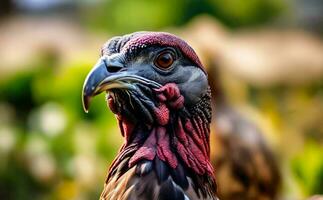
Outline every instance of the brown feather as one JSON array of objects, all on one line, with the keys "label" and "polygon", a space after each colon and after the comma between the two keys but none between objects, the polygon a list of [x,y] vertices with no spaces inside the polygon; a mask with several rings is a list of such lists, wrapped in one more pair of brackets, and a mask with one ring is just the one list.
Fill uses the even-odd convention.
[{"label": "brown feather", "polygon": [[[162,193],[161,190],[161,184],[158,183],[156,175],[154,171],[152,171],[148,174],[140,178],[135,172],[135,167],[134,166],[120,177],[118,179],[117,176],[111,177],[109,181],[104,186],[104,188],[100,198],[102,200],[127,200],[125,199],[134,200],[159,200],[158,196]],[[202,195],[196,193],[196,191],[193,187],[194,183],[192,179],[188,178],[189,182],[189,187],[182,192],[191,200],[218,200],[212,196],[208,196],[204,198]],[[167,177],[171,184],[176,185],[171,177]],[[176,187],[181,190],[179,186]]]}]

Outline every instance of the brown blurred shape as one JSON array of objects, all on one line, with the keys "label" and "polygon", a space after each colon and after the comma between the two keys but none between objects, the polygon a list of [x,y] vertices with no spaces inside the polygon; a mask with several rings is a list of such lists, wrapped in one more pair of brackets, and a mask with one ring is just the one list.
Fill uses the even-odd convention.
[{"label": "brown blurred shape", "polygon": [[280,173],[272,151],[268,147],[258,126],[246,117],[241,114],[231,106],[228,102],[222,89],[220,80],[216,72],[216,66],[208,67],[209,71],[209,80],[212,88],[213,106],[213,122],[211,127],[212,137],[211,143],[212,151],[211,157],[215,170],[218,183],[220,199],[227,200],[247,200],[251,199],[260,200],[271,200],[276,199],[280,188]]},{"label": "brown blurred shape", "polygon": [[183,36],[191,42],[194,48],[200,50],[201,54],[205,54],[223,70],[226,70],[247,82],[259,86],[268,86],[278,84],[297,84],[321,79],[323,76],[323,41],[318,37],[302,30],[290,29],[286,30],[271,28],[245,29],[231,32],[213,18],[206,16],[201,16],[192,21],[190,25],[185,29]]}]

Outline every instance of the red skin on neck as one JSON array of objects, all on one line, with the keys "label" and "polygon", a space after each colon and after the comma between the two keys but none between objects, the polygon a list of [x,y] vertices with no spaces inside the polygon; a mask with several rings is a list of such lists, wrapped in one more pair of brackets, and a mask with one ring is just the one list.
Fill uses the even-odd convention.
[{"label": "red skin on neck", "polygon": [[[129,167],[133,166],[143,159],[152,160],[157,156],[161,160],[167,163],[170,167],[175,169],[178,165],[180,159],[185,165],[193,170],[198,174],[213,174],[213,168],[210,162],[209,153],[209,132],[208,123],[206,126],[200,116],[194,116],[191,118],[186,118],[184,119],[179,117],[172,122],[170,122],[170,113],[183,108],[184,106],[184,99],[178,87],[175,83],[169,83],[155,90],[159,103],[159,104],[154,111],[155,123],[152,127],[151,132],[143,144],[134,154],[130,159],[129,163]],[[122,116],[117,115],[121,132],[126,140],[125,147],[128,143],[128,140],[134,129],[134,124],[122,118]],[[170,135],[167,131],[167,127],[171,123],[177,123],[173,125],[175,128],[174,134],[175,142],[171,143]]]}]

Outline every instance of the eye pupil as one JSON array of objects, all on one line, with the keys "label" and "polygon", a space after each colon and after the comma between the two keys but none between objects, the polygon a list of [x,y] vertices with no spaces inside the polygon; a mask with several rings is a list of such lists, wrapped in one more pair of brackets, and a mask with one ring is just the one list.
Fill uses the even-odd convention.
[{"label": "eye pupil", "polygon": [[172,54],[169,52],[163,52],[165,53],[161,53],[157,58],[155,62],[156,65],[161,68],[166,68],[170,67],[173,63],[174,62],[174,58]]}]

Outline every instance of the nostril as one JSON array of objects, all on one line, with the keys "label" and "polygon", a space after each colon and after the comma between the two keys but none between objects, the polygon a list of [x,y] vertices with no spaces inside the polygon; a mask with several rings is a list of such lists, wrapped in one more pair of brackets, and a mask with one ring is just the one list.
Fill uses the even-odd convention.
[{"label": "nostril", "polygon": [[113,66],[109,65],[111,66],[107,66],[107,71],[111,73],[120,71],[123,67],[119,66]]},{"label": "nostril", "polygon": [[124,68],[123,62],[122,64],[118,59],[114,58],[112,58],[108,57],[102,60],[104,61],[107,71],[111,73],[119,72],[120,70]]}]

